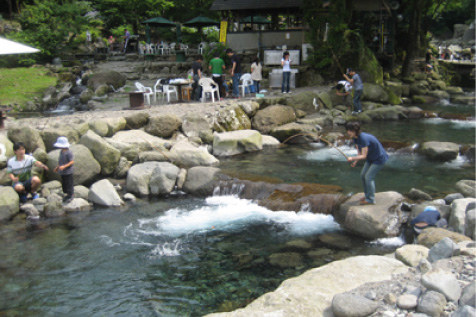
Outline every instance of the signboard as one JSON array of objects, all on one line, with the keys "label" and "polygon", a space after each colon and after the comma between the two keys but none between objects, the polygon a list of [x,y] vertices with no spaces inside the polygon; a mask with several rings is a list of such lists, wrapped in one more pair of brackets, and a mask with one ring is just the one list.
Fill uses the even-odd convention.
[{"label": "signboard", "polygon": [[226,20],[222,20],[220,23],[220,29],[219,38],[219,42],[225,44],[226,42],[227,30],[227,26],[228,22]]}]

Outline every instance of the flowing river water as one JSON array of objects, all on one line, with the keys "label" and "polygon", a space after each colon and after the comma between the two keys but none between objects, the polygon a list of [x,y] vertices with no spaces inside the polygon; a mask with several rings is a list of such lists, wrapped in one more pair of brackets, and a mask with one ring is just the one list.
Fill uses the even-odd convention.
[{"label": "flowing river water", "polygon": [[[330,216],[313,214],[304,210],[297,213],[285,211],[274,212],[231,194],[200,199],[177,194],[165,199],[141,201],[126,210],[104,208],[59,219],[48,220],[37,226],[25,227],[25,219],[19,219],[0,227],[0,316],[200,316],[211,312],[232,310],[245,305],[264,293],[275,289],[283,280],[300,274],[307,270],[345,257],[364,254],[387,254],[406,242],[400,237],[369,242],[343,232]],[[352,169],[337,150],[319,145],[285,147],[221,160],[220,168],[235,174],[251,174],[277,178],[287,183],[306,182],[339,185],[345,194],[361,191],[359,167]],[[459,179],[475,179],[475,165],[462,156],[449,163],[432,162],[410,151],[389,149],[391,159],[377,177],[377,191],[394,190],[405,194],[414,186],[438,197],[455,191],[454,185]],[[447,141],[474,146],[475,134],[474,107],[449,105],[428,106],[428,110],[470,116],[471,120],[427,119],[371,123],[362,129],[373,134],[384,142],[404,142],[407,149],[425,141]],[[298,264],[281,267],[270,263],[274,255],[287,252],[298,253]],[[351,156],[356,150],[343,144],[340,149]]]}]

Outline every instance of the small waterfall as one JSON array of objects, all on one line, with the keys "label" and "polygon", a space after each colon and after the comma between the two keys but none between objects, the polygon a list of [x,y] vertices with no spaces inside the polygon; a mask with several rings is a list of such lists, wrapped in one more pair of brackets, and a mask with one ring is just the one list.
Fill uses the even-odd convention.
[{"label": "small waterfall", "polygon": [[218,185],[220,186],[215,187],[213,192],[213,196],[233,196],[238,197],[242,194],[244,189],[245,189],[245,184],[241,183],[230,183],[222,182]]}]

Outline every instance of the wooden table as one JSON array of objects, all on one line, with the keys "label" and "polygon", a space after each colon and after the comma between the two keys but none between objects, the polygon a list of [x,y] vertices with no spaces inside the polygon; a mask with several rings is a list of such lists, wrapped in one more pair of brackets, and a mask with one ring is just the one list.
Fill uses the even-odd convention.
[{"label": "wooden table", "polygon": [[183,101],[182,92],[182,87],[187,86],[191,84],[191,83],[187,81],[185,82],[169,82],[169,85],[172,85],[177,87],[178,89],[178,102],[181,103],[185,101]]}]

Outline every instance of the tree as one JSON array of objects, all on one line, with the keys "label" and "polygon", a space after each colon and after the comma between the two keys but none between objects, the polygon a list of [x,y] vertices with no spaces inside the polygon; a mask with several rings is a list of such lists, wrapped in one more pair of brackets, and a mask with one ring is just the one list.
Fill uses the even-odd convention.
[{"label": "tree", "polygon": [[84,14],[90,10],[89,3],[82,1],[62,0],[60,6],[56,0],[35,0],[32,5],[26,5],[22,8],[19,20],[22,28],[22,32],[16,33],[13,37],[40,49],[41,51],[40,56],[45,59],[56,55],[68,43],[72,35],[78,34],[81,30],[88,22]]}]

